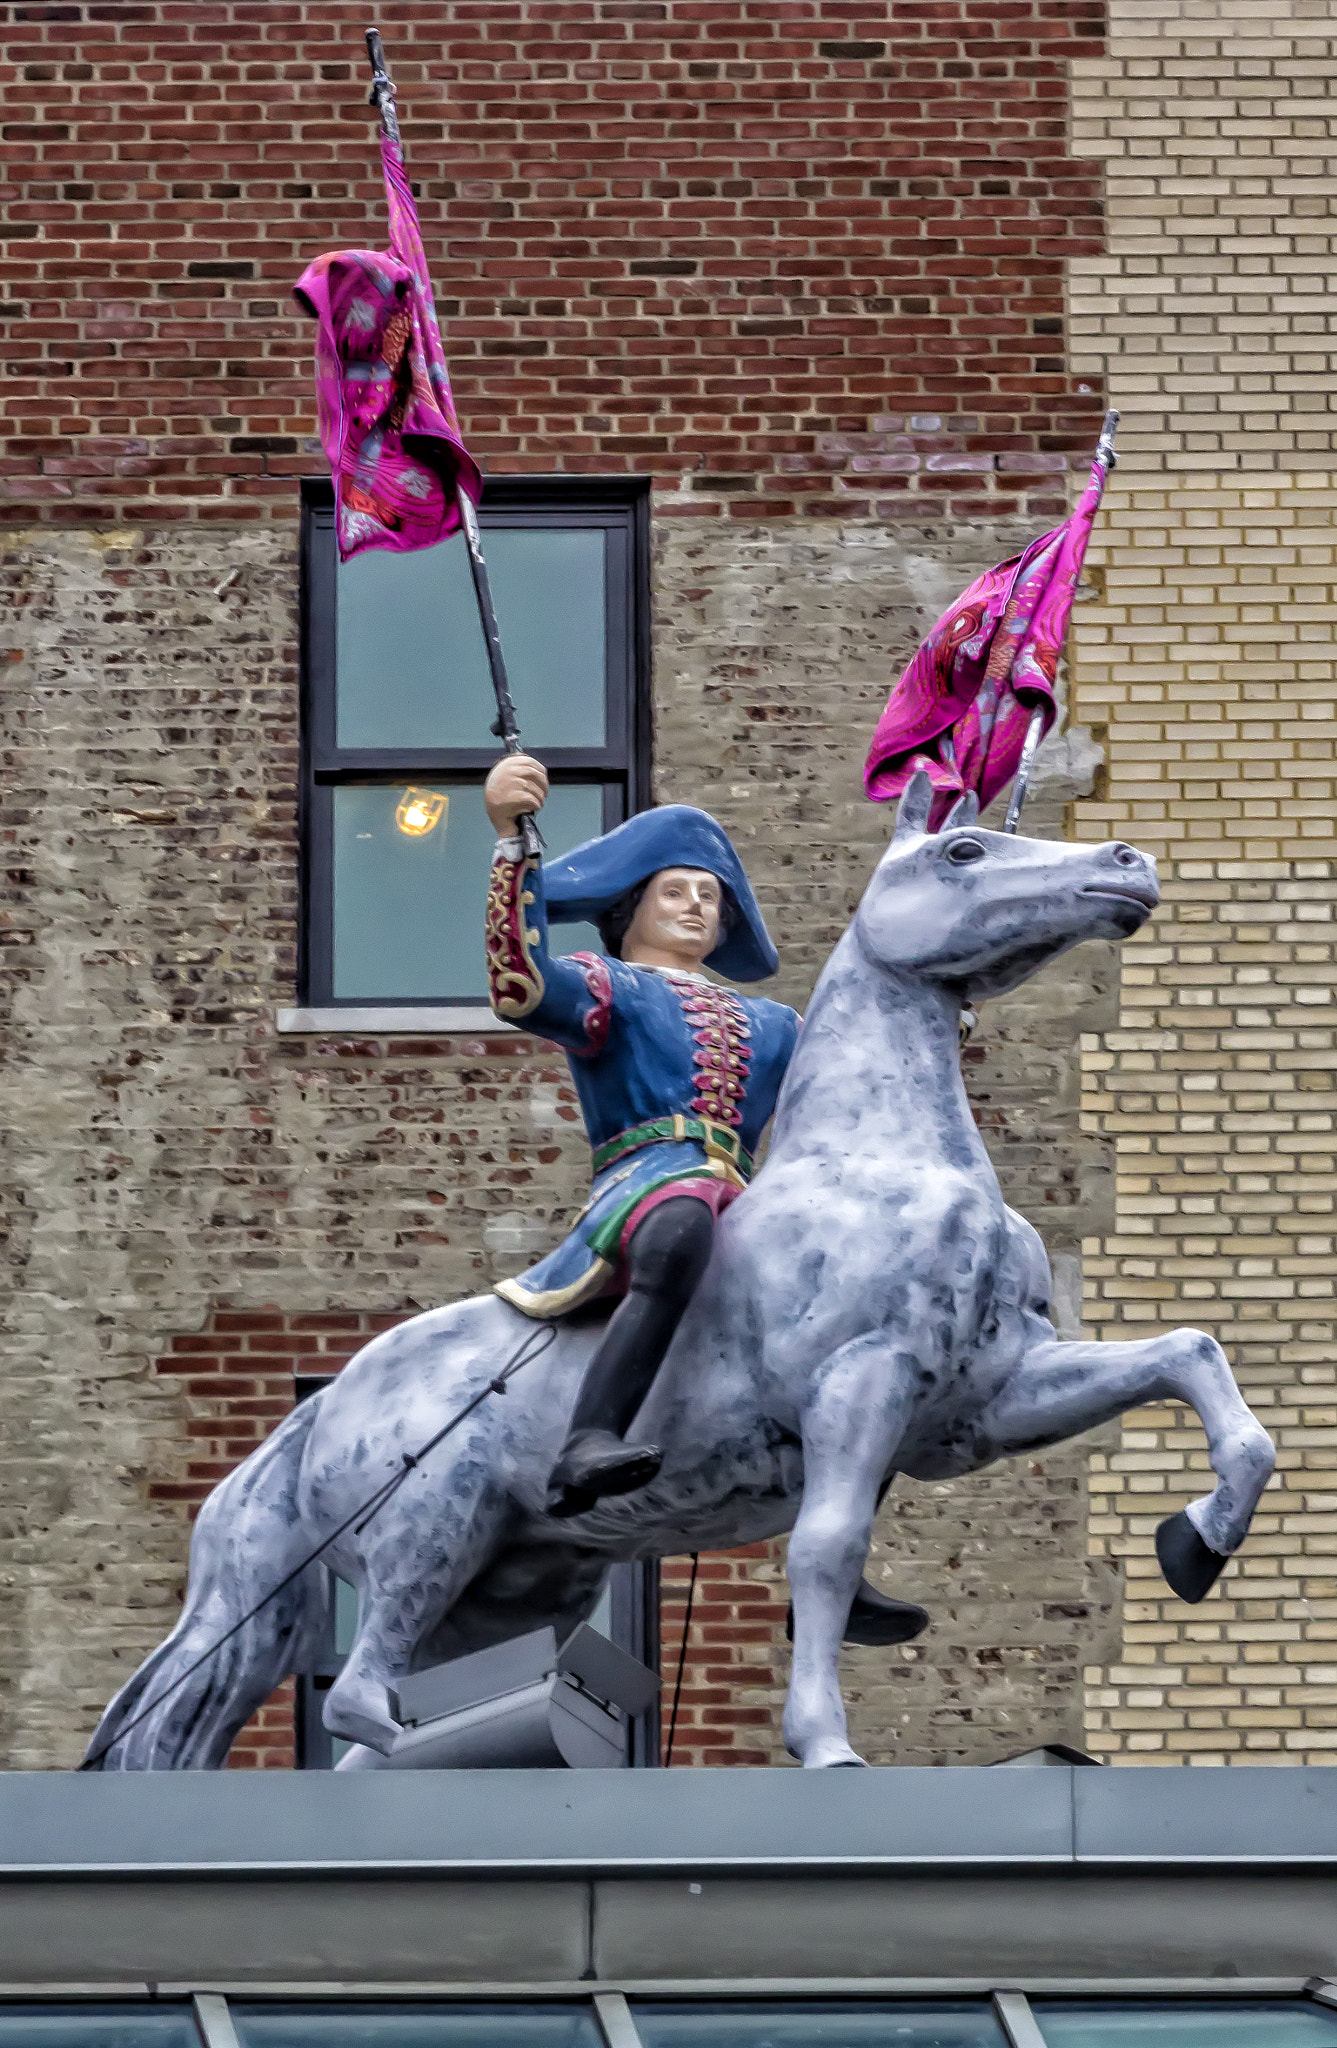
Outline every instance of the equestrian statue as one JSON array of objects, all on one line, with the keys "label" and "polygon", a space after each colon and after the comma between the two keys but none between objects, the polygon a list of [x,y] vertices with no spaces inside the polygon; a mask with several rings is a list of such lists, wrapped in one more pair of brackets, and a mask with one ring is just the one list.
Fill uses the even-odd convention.
[{"label": "equestrian statue", "polygon": [[[841,1640],[901,1641],[924,1625],[923,1611],[860,1584],[876,1511],[893,1480],[940,1481],[1080,1435],[1145,1402],[1183,1401],[1204,1423],[1215,1487],[1161,1524],[1156,1548],[1167,1583],[1184,1600],[1202,1600],[1245,1536],[1275,1455],[1212,1337],[1183,1328],[1128,1342],[1058,1341],[1050,1318],[1051,1277],[1038,1233],[1006,1206],[961,1083],[958,1030],[964,1008],[1009,990],[1084,939],[1124,940],[1145,923],[1159,900],[1154,861],[1128,845],[1052,842],[980,829],[972,793],[931,833],[931,777],[912,772],[886,849],[800,1020],[783,1005],[737,995],[705,970],[748,984],[774,971],[775,954],[736,852],[715,820],[685,805],[655,809],[547,864],[523,826],[547,794],[540,764],[514,751],[493,771],[485,794],[498,833],[486,937],[496,1013],[566,1048],[594,1153],[591,1200],[556,1251],[491,1294],[428,1311],[377,1337],[212,1492],[197,1520],[182,1618],[107,1709],[85,1763],[106,1770],[221,1768],[236,1733],[285,1676],[311,1664],[323,1601],[314,1554],[358,1591],[357,1635],[323,1709],[326,1727],[352,1744],[339,1769],[382,1766],[399,1730],[387,1694],[407,1675],[551,1623],[560,1640],[593,1611],[612,1563],[752,1544],[787,1532],[794,1644],[784,1741],[805,1767],[855,1765],[837,1677]],[[596,920],[606,951],[553,957],[548,920]],[[752,1158],[773,1111],[770,1150],[753,1179]]]}]

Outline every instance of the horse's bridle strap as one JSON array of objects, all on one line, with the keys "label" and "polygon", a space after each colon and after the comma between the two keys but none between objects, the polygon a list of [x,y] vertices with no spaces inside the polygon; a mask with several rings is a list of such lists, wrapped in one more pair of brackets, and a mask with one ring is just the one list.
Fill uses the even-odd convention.
[{"label": "horse's bridle strap", "polygon": [[752,1156],[743,1148],[736,1132],[726,1127],[692,1116],[679,1114],[653,1120],[620,1133],[592,1151],[592,1166],[596,1175],[628,1153],[655,1143],[692,1141],[703,1144],[708,1157],[723,1160],[738,1170],[744,1178],[749,1178],[753,1169]]}]

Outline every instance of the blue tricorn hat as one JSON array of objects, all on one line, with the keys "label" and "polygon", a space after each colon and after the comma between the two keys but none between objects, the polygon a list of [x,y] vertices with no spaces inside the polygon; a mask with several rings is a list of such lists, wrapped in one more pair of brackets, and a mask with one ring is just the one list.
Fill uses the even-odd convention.
[{"label": "blue tricorn hat", "polygon": [[763,979],[776,973],[779,960],[739,857],[723,828],[709,814],[690,806],[668,805],[637,814],[608,833],[585,842],[559,858],[543,863],[544,890],[549,919],[554,922],[595,920],[626,893],[661,870],[670,867],[697,868],[716,875],[726,891],[733,911],[732,926],[704,964],[737,983]]}]

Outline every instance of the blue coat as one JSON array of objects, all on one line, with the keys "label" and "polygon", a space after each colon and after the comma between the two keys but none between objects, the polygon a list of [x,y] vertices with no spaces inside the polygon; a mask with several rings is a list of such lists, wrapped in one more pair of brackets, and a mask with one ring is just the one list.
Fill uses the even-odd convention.
[{"label": "blue coat", "polygon": [[[741,1187],[775,1104],[801,1022],[794,1010],[766,999],[746,998],[704,976],[633,965],[587,953],[555,958],[548,951],[542,868],[499,851],[492,870],[487,937],[490,994],[495,1013],[566,1048],[596,1163],[590,1200],[562,1245],[522,1275],[499,1283],[496,1291],[531,1317],[559,1316],[607,1289],[616,1275],[621,1235],[628,1217],[647,1194],[671,1182],[711,1176]],[[635,1142],[635,1134],[666,1119],[670,1127]],[[601,1161],[604,1148],[617,1155]]]}]

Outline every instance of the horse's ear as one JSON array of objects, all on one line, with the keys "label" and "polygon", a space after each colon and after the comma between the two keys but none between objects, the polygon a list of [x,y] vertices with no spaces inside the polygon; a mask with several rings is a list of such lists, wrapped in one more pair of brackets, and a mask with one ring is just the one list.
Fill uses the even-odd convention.
[{"label": "horse's ear", "polygon": [[979,815],[979,803],[977,795],[972,789],[963,793],[951,810],[940,829],[944,831],[972,826],[976,823]]},{"label": "horse's ear", "polygon": [[920,836],[927,833],[934,792],[930,776],[926,770],[920,769],[912,775],[898,804],[892,838],[893,844],[911,836]]}]

